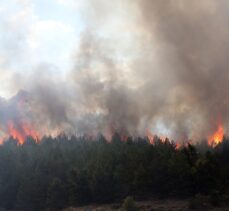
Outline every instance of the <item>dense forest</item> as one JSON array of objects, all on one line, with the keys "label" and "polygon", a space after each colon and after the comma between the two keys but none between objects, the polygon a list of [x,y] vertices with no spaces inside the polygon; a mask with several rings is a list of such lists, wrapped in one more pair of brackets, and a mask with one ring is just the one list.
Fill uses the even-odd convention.
[{"label": "dense forest", "polygon": [[147,138],[129,138],[124,142],[118,134],[114,134],[110,143],[101,135],[95,138],[68,136],[62,135],[55,138],[45,137],[38,143],[29,136],[23,145],[18,145],[15,139],[11,138],[0,146],[0,207],[8,209],[29,210],[58,210],[67,207],[85,205],[91,203],[107,203],[121,200],[129,195],[140,198],[149,197],[189,197],[199,194],[215,194],[222,195],[229,190],[229,141],[225,137],[223,142],[215,147],[209,147],[204,141],[194,145],[187,144],[178,149],[174,142],[168,140],[163,141],[156,137],[154,139],[154,144],[150,144]]}]

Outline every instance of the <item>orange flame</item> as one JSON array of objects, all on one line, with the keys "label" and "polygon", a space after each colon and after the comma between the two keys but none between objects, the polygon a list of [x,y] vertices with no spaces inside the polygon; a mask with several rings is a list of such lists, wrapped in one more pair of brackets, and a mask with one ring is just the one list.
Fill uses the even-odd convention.
[{"label": "orange flame", "polygon": [[215,146],[222,142],[224,134],[224,129],[222,125],[220,124],[219,123],[217,130],[212,135],[208,137],[208,144],[211,146]]},{"label": "orange flame", "polygon": [[150,132],[151,131],[147,129],[146,133],[149,141],[151,143],[149,144],[154,144],[154,135]]},{"label": "orange flame", "polygon": [[177,150],[178,150],[182,147],[181,143],[176,143],[175,148]]},{"label": "orange flame", "polygon": [[163,135],[159,136],[159,138],[164,144],[166,141],[167,137],[165,136],[161,136]]},{"label": "orange flame", "polygon": [[126,135],[121,135],[121,140],[125,142],[128,140],[128,136]]},{"label": "orange flame", "polygon": [[2,145],[4,143],[5,135],[3,131],[2,131],[0,127],[0,145]]},{"label": "orange flame", "polygon": [[15,125],[11,120],[8,124],[8,129],[10,136],[11,136],[15,139],[17,139],[19,144],[23,144],[25,141],[26,137],[30,136],[31,137],[37,142],[39,138],[39,136],[38,132],[35,131],[29,124],[23,123],[18,127],[15,127]]}]

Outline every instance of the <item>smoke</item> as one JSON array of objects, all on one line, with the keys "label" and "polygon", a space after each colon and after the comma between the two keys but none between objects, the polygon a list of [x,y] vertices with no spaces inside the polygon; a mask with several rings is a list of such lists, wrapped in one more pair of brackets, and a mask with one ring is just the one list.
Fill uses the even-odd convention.
[{"label": "smoke", "polygon": [[[164,116],[165,120],[174,124],[178,131],[188,135],[199,135],[206,136],[210,131],[215,129],[220,120],[228,127],[228,105],[227,82],[229,78],[227,57],[229,48],[227,25],[228,17],[227,11],[229,4],[225,1],[194,1],[183,1],[175,0],[167,1],[163,0],[161,1],[139,1],[143,16],[143,24],[150,37],[152,49],[156,48],[159,55],[158,60],[163,64],[159,66],[159,71],[161,71],[162,79],[165,83],[168,89],[164,96],[166,101],[163,105]],[[143,68],[149,73],[150,65]],[[140,66],[143,65],[140,58]],[[151,67],[154,67],[151,62]],[[152,72],[152,78],[154,73]]]},{"label": "smoke", "polygon": [[229,78],[228,65],[229,45],[227,24],[229,17],[227,13],[229,5],[226,0],[185,1],[181,0],[148,0],[124,1],[119,0],[114,3],[100,0],[90,2],[86,2],[82,9],[87,27],[82,33],[80,42],[72,56],[73,68],[63,74],[54,74],[59,70],[54,65],[48,64],[39,66],[28,75],[15,78],[20,85],[16,87],[26,90],[27,100],[23,107],[17,107],[12,98],[7,104],[4,100],[0,100],[0,112],[5,117],[0,120],[1,128],[5,128],[6,122],[10,119],[16,121],[23,119],[31,124],[42,134],[54,134],[62,131],[79,134],[96,134],[100,132],[108,136],[115,130],[122,134],[139,135],[145,135],[148,129],[155,133],[164,134],[177,140],[186,139],[200,139],[209,136],[221,122],[227,130],[229,117],[228,82]]}]

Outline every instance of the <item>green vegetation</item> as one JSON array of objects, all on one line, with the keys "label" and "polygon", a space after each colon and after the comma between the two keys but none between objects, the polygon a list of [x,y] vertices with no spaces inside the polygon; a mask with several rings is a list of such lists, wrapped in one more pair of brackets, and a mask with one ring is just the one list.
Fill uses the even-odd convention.
[{"label": "green vegetation", "polygon": [[[122,142],[119,135],[115,133],[111,142],[107,142],[104,137],[100,136],[94,139],[86,137],[74,137],[69,138],[64,135],[54,138],[44,137],[38,145],[32,138],[27,138],[26,142],[22,145],[17,145],[15,140],[11,139],[4,143],[0,148],[0,208],[27,210],[59,210],[66,207],[73,206],[79,206],[91,203],[107,203],[121,200],[130,195],[136,197],[193,197],[190,207],[197,207],[202,205],[195,196],[199,194],[204,195],[209,195],[212,204],[216,206],[220,204],[221,195],[228,192],[229,188],[229,140],[225,140],[215,148],[211,148],[204,144],[190,145],[177,149],[175,144],[167,139],[164,143],[159,139],[155,137],[155,144],[151,146],[147,138],[139,138],[133,139],[129,137],[127,142]],[[127,197],[123,205],[126,210],[133,210],[136,208],[132,199]]]}]

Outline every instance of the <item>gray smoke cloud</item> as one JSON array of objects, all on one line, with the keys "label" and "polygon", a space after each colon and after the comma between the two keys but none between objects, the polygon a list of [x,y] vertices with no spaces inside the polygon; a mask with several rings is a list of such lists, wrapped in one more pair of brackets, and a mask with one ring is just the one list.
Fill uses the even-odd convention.
[{"label": "gray smoke cloud", "polygon": [[[165,97],[166,101],[164,105],[165,118],[174,123],[178,131],[190,136],[192,134],[206,136],[211,131],[216,129],[216,124],[221,120],[227,128],[228,122],[228,91],[227,82],[229,78],[228,65],[228,60],[227,58],[229,47],[227,24],[228,20],[228,5],[227,1],[179,1],[173,0],[169,1],[163,0],[161,1],[138,1],[142,9],[143,19],[143,23],[147,31],[150,35],[152,50],[156,42],[159,53],[159,59],[163,64],[159,71],[162,71],[162,79],[168,87],[167,93],[165,93]],[[145,72],[151,67],[147,66]]]},{"label": "gray smoke cloud", "polygon": [[[226,0],[185,1],[181,0],[152,0],[118,1],[114,4],[99,0],[87,4],[86,8],[93,12],[86,17],[88,26],[81,36],[81,41],[77,51],[73,55],[74,67],[64,75],[57,76],[51,72],[56,71],[55,66],[49,64],[39,66],[32,74],[20,78],[21,87],[28,92],[29,97],[23,107],[16,111],[14,106],[8,107],[0,100],[0,110],[5,116],[0,122],[2,126],[10,119],[17,121],[24,119],[34,125],[41,134],[54,134],[64,131],[70,134],[95,134],[101,132],[108,136],[114,131],[129,135],[145,135],[148,129],[154,133],[164,134],[177,140],[190,139],[201,139],[206,137],[216,130],[218,124],[222,123],[227,131],[229,115],[228,78],[229,32],[227,27],[229,19],[228,13],[229,5]],[[122,20],[115,29],[109,29],[117,15],[122,15]]]}]

